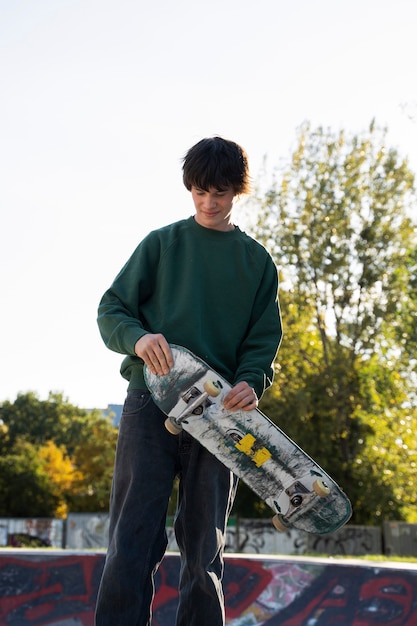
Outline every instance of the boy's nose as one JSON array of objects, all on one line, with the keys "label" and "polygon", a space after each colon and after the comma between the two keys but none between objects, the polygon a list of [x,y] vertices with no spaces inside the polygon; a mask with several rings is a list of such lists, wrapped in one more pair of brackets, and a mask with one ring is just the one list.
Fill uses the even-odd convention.
[{"label": "boy's nose", "polygon": [[215,207],[216,203],[216,199],[213,197],[209,195],[208,194],[205,200],[205,205],[207,209],[210,209]]}]

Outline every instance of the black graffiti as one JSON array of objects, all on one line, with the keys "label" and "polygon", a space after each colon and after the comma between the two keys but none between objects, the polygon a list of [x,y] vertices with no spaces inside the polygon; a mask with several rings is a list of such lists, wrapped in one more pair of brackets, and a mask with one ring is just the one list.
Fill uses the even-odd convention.
[{"label": "black graffiti", "polygon": [[347,526],[333,534],[322,536],[309,535],[307,551],[325,554],[351,555],[382,554],[382,536],[379,529],[363,527]]}]

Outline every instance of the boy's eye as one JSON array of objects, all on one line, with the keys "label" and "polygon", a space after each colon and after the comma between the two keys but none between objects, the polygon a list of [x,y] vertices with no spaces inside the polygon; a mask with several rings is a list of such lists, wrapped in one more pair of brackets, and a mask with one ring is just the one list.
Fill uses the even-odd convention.
[{"label": "boy's eye", "polygon": [[[225,196],[227,192],[226,190],[219,190],[212,193],[213,196],[220,198]],[[196,195],[199,196],[203,196],[210,192],[207,191],[202,189],[200,189],[196,188],[195,191]]]}]

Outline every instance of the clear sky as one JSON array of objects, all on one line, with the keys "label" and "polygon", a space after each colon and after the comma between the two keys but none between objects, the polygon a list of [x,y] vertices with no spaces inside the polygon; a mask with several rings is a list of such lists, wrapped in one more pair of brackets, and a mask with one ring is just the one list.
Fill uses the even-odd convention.
[{"label": "clear sky", "polygon": [[105,349],[96,327],[96,311],[99,298],[147,231],[193,214],[191,199],[181,183],[181,158],[187,149],[202,137],[219,134],[241,143],[247,150],[255,180],[266,154],[270,168],[289,155],[299,126],[303,122],[360,133],[375,116],[378,124],[389,128],[389,143],[410,159],[413,170],[417,172],[417,120],[412,118],[417,114],[417,2],[413,0],[258,0],[66,0],[0,0],[0,266],[1,292],[0,321],[0,400],[14,400],[18,392],[35,391],[44,399],[50,391],[62,392],[72,403],[90,409],[123,402],[126,386],[118,371],[122,357]]}]

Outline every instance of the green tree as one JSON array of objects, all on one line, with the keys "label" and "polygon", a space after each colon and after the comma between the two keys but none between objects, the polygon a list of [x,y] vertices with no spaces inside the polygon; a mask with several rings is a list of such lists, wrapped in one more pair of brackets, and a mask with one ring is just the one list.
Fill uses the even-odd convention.
[{"label": "green tree", "polygon": [[7,454],[0,456],[0,517],[53,517],[60,503],[54,486],[49,477],[36,446],[19,438]]},{"label": "green tree", "polygon": [[35,392],[19,393],[14,402],[5,401],[0,406],[0,418],[7,427],[7,438],[4,443],[12,448],[17,438],[22,437],[36,445],[41,445],[50,439],[58,445],[65,445],[69,454],[73,452],[75,446],[82,437],[82,433],[89,419],[89,412],[71,404],[59,393],[50,393],[47,400],[41,400]]},{"label": "green tree", "polygon": [[416,329],[415,303],[416,229],[411,217],[415,211],[414,177],[405,159],[386,145],[386,130],[378,129],[373,122],[366,133],[350,136],[343,131],[336,133],[322,128],[312,129],[307,123],[300,128],[291,161],[278,172],[266,192],[257,192],[258,220],[253,229],[255,236],[264,242],[274,255],[281,274],[281,302],[284,326],[284,339],[278,355],[276,385],[264,397],[262,407],[345,488],[354,505],[354,522],[377,523],[382,519],[409,519],[412,515],[413,484],[417,477],[415,464],[417,413],[412,394],[412,375],[410,363],[410,337],[415,341]]},{"label": "green tree", "polygon": [[87,411],[72,405],[59,394],[50,394],[47,400],[42,400],[33,392],[18,395],[14,403],[7,401],[0,404],[0,500],[2,504],[2,514],[6,516],[51,516],[62,517],[70,510],[74,512],[95,511],[106,511],[108,507],[117,434],[109,419],[102,416],[100,410]]},{"label": "green tree", "polygon": [[83,438],[75,445],[73,458],[78,471],[78,478],[72,483],[70,492],[67,499],[69,507],[72,512],[103,512],[108,511],[110,490],[112,481],[115,451],[117,438],[117,429],[112,426],[109,418],[104,418],[98,411],[90,414],[88,422],[83,431]]}]

